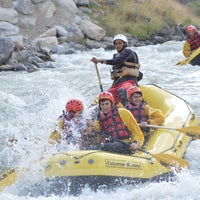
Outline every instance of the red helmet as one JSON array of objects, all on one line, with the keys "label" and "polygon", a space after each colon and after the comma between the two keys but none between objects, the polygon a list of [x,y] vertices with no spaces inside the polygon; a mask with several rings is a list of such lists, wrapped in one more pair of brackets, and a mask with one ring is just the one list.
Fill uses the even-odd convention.
[{"label": "red helmet", "polygon": [[101,93],[100,94],[98,98],[98,102],[100,102],[102,100],[110,100],[114,105],[114,98],[112,94],[112,93],[106,91]]},{"label": "red helmet", "polygon": [[84,106],[83,107],[83,102],[81,100],[77,99],[72,99],[66,103],[66,110],[67,112],[74,111],[75,112],[82,111]]},{"label": "red helmet", "polygon": [[192,25],[190,25],[186,27],[186,32],[188,33],[190,31],[196,31],[196,27]]},{"label": "red helmet", "polygon": [[138,94],[139,92],[142,96],[142,92],[140,88],[136,86],[133,86],[129,88],[128,91],[128,99],[131,99],[132,95],[137,92]]}]

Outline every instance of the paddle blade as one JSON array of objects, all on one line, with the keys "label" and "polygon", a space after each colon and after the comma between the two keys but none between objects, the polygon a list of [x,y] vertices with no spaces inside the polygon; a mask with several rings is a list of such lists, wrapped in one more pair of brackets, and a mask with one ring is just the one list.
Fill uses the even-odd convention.
[{"label": "paddle blade", "polygon": [[177,63],[176,62],[176,67],[177,65],[182,66],[188,63],[185,62],[188,60],[183,60],[181,61]]},{"label": "paddle blade", "polygon": [[0,191],[3,191],[4,188],[9,186],[13,184],[16,180],[17,179],[18,169],[10,169],[5,172],[1,174],[0,175]]},{"label": "paddle blade", "polygon": [[[20,175],[23,174],[23,176],[24,176],[28,173],[29,173],[30,169],[24,168],[18,169],[20,168],[13,168],[15,169],[10,169],[1,174],[0,175],[0,192],[4,190],[7,187],[12,186],[10,185],[14,184],[18,177]],[[26,174],[24,174],[22,173],[26,173]]]},{"label": "paddle blade", "polygon": [[188,64],[188,59],[190,58],[187,58],[177,63],[176,65],[178,65],[182,66]]},{"label": "paddle blade", "polygon": [[153,157],[157,159],[160,163],[166,167],[171,168],[169,167],[175,166],[175,167],[177,166],[179,168],[189,168],[190,165],[188,161],[181,158],[176,157],[176,156],[165,154],[151,154]]},{"label": "paddle blade", "polygon": [[191,134],[189,133],[194,134],[195,134],[200,136],[200,126],[192,126],[188,127],[184,127],[179,129],[176,129],[181,132],[187,133]]}]

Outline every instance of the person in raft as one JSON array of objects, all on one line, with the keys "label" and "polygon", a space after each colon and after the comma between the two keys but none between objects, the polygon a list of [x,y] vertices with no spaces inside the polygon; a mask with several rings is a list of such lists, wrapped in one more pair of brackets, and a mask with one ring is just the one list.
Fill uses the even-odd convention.
[{"label": "person in raft", "polygon": [[112,93],[114,97],[116,106],[120,101],[120,98],[118,94],[118,89],[122,87],[126,89],[126,90],[132,85],[138,85],[138,81],[142,79],[143,75],[139,70],[140,66],[138,57],[135,51],[131,50],[132,49],[127,48],[128,42],[127,37],[121,34],[119,34],[114,37],[113,42],[114,45],[117,52],[117,53],[114,54],[112,59],[107,60],[103,59],[98,59],[94,57],[90,60],[95,63],[99,63],[108,65],[112,65],[111,76],[111,78],[113,81],[112,85],[108,91]]},{"label": "person in raft", "polygon": [[129,110],[115,106],[114,99],[112,93],[106,91],[99,94],[98,101],[100,110],[97,116],[97,119],[94,124],[94,129],[99,135],[102,139],[101,149],[105,151],[113,152],[118,153],[131,153],[135,150],[143,146],[144,141],[144,137],[142,132],[137,122]]},{"label": "person in raft", "polygon": [[195,26],[191,25],[190,25],[186,27],[186,40],[183,47],[183,54],[185,57],[189,57],[196,49],[200,47],[200,33]]},{"label": "person in raft", "polygon": [[91,119],[86,118],[83,113],[84,109],[84,105],[82,101],[78,99],[74,98],[66,102],[66,111],[63,111],[63,114],[58,117],[57,124],[57,129],[53,131],[50,135],[49,139],[49,143],[53,144],[56,143],[69,144],[78,145],[79,149],[92,149],[97,146],[99,145],[99,139],[94,131],[93,125],[94,121]]},{"label": "person in raft", "polygon": [[[78,99],[75,98],[68,101],[67,100],[66,107],[66,113],[64,110],[62,115],[60,115],[57,121],[57,124],[58,130],[53,131],[50,136],[49,138],[49,142],[52,143],[56,142],[67,141],[67,143],[77,143],[77,141],[79,141],[85,129],[87,123],[85,118],[83,116],[84,105],[82,101]],[[76,132],[77,134],[77,135],[75,134]]]},{"label": "person in raft", "polygon": [[149,135],[149,131],[148,124],[161,126],[164,124],[165,120],[165,118],[161,110],[150,106],[144,101],[142,92],[140,88],[136,86],[132,86],[128,91],[128,101],[125,106],[126,109],[130,110],[132,114],[140,125],[141,128],[145,136],[145,140],[148,140]]}]

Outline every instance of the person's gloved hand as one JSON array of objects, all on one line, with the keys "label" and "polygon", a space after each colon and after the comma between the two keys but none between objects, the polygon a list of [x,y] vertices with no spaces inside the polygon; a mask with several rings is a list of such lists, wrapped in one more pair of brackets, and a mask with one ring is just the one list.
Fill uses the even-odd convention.
[{"label": "person's gloved hand", "polygon": [[91,60],[92,62],[97,63],[101,62],[101,60],[100,60],[95,57],[94,56]]},{"label": "person's gloved hand", "polygon": [[140,145],[136,142],[134,142],[130,145],[130,149],[133,150],[137,149],[139,146]]}]

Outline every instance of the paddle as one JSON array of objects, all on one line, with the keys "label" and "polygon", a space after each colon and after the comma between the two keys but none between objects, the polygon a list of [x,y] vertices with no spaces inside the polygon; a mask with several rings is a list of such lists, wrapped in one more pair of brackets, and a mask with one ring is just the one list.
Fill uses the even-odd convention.
[{"label": "paddle", "polygon": [[11,185],[16,181],[19,174],[23,172],[27,172],[30,170],[26,168],[21,168],[20,170],[17,166],[17,168],[9,169],[1,174],[0,175],[0,192],[4,190],[7,187]]},{"label": "paddle", "polygon": [[[136,149],[152,156],[153,157],[159,161],[157,162],[159,162],[166,167],[171,168],[169,167],[178,165],[179,168],[185,168],[183,167],[189,168],[189,163],[188,161],[181,158],[179,158],[175,156],[167,154],[153,154],[144,150],[145,149],[140,148]],[[116,141],[123,144],[128,146],[129,148],[130,146],[130,144],[126,142],[124,142],[124,141],[117,138],[110,137],[108,134],[101,132],[96,132],[96,133],[108,138],[112,139],[110,140]]]},{"label": "paddle", "polygon": [[199,135],[200,137],[200,126],[190,126],[188,127],[174,128],[162,126],[151,125],[147,125],[147,127],[159,129],[165,129],[178,131],[184,133],[186,133],[188,136],[192,136],[189,134],[191,134],[198,137]]},{"label": "paddle", "polygon": [[189,57],[175,64],[178,65],[182,66],[188,64],[188,62],[187,62],[189,59]]},{"label": "paddle", "polygon": [[99,72],[97,65],[97,63],[95,63],[95,67],[98,78],[100,89],[102,93],[103,91],[103,89],[101,80]]}]

